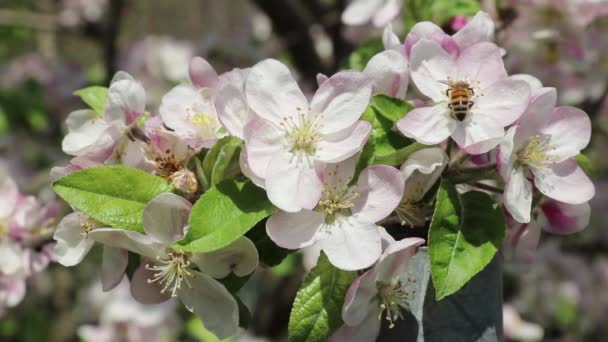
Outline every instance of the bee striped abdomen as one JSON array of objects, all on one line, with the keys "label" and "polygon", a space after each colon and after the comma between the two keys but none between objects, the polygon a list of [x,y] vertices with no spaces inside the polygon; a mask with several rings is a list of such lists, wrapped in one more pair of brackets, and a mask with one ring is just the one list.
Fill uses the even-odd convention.
[{"label": "bee striped abdomen", "polygon": [[471,99],[473,92],[471,88],[469,88],[468,84],[462,84],[456,83],[448,90],[449,102],[448,108],[451,109],[454,116],[458,121],[462,121],[466,118],[473,103]]}]

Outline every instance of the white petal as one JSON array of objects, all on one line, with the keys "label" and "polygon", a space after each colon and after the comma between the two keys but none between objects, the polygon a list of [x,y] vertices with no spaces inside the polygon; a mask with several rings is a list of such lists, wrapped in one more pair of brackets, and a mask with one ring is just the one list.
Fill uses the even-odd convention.
[{"label": "white petal", "polygon": [[382,39],[385,50],[393,50],[399,52],[400,52],[402,55],[404,51],[403,46],[400,41],[396,34],[393,32],[392,25],[388,24],[385,28],[383,32]]},{"label": "white petal", "polygon": [[390,282],[395,277],[401,277],[405,275],[411,258],[413,257],[416,252],[418,247],[424,244],[425,240],[420,238],[404,238],[389,245],[385,250],[380,258],[380,260],[374,267],[376,274],[376,281]]},{"label": "white petal", "polygon": [[471,80],[479,82],[479,88],[483,92],[494,83],[507,77],[507,73],[504,65],[500,48],[494,44],[489,42],[480,42],[462,51],[457,61],[456,72],[452,72],[453,78],[458,79]]},{"label": "white petal", "polygon": [[106,132],[109,125],[92,110],[78,110],[71,113],[66,120],[69,131],[62,141],[62,150],[66,153],[72,155],[80,155],[82,154],[98,142]]},{"label": "white petal", "polygon": [[154,261],[143,257],[142,261],[133,274],[130,285],[131,293],[134,299],[143,304],[158,304],[167,301],[171,296],[160,292],[162,288],[158,282],[151,282],[148,280],[155,279],[154,275],[156,271],[151,270],[146,267],[146,265],[152,265]]},{"label": "white petal", "polygon": [[355,206],[353,210],[354,215],[359,219],[368,222],[377,222],[387,217],[399,204],[404,192],[404,180],[400,172],[396,168],[385,165],[374,165],[363,170],[359,176],[357,183],[356,188],[360,195],[354,201]]},{"label": "white petal", "polygon": [[146,235],[132,231],[112,228],[98,228],[93,230],[88,234],[88,238],[109,246],[128,250],[154,259],[158,256],[164,257],[166,245],[158,242],[154,239]]},{"label": "white petal", "polygon": [[497,154],[497,169],[504,181],[508,180],[512,171],[516,157],[514,153],[515,147],[515,143],[514,138],[516,133],[519,129],[519,126],[514,126],[509,128],[499,146]]},{"label": "white petal", "polygon": [[549,197],[564,203],[573,204],[581,204],[590,200],[595,194],[595,188],[591,181],[574,159],[567,159],[567,160],[543,169],[532,169],[535,184],[541,193]]},{"label": "white petal", "polygon": [[322,140],[318,142],[316,154],[315,156],[317,160],[325,162],[335,163],[346,159],[360,151],[366,143],[371,132],[371,125],[369,122],[360,120],[351,127],[337,133],[325,135]]},{"label": "white petal", "polygon": [[380,313],[379,305],[371,307],[369,311],[361,323],[355,326],[350,326],[344,323],[332,336],[330,340],[332,342],[363,342],[376,341],[380,332],[382,321],[378,317]]},{"label": "white petal", "polygon": [[131,78],[118,78],[118,81],[113,81],[108,90],[105,107],[105,117],[107,121],[113,121],[117,120],[125,123],[129,125],[135,121],[145,111],[146,97],[145,91],[142,85],[137,81]]},{"label": "white petal", "polygon": [[17,185],[14,180],[4,173],[4,170],[0,169],[1,174],[0,177],[0,219],[4,219],[8,218],[15,209],[17,202],[19,194],[18,190]]},{"label": "white petal", "polygon": [[436,102],[447,100],[447,96],[445,93],[448,88],[446,84],[439,82],[448,80],[448,76],[453,74],[456,69],[456,65],[453,59],[436,42],[426,39],[422,39],[413,46],[410,58],[410,63],[411,77],[416,86],[421,93]]},{"label": "white petal", "polygon": [[220,88],[216,94],[214,102],[217,112],[218,118],[231,135],[244,139],[244,128],[249,121],[251,115],[246,100],[244,92],[242,90],[231,84],[227,84]]},{"label": "white petal", "polygon": [[374,269],[370,269],[354,280],[350,286],[345,296],[344,304],[342,310],[342,317],[345,323],[350,326],[356,326],[362,323],[369,312],[374,310],[374,304],[375,297],[378,293],[375,281],[376,281],[376,274]]},{"label": "white petal", "polygon": [[457,128],[457,121],[451,117],[447,108],[442,103],[431,107],[423,107],[417,108],[411,111],[403,118],[397,122],[397,127],[401,133],[408,137],[412,138],[423,144],[430,145],[438,144],[448,138]]},{"label": "white petal", "polygon": [[448,158],[442,148],[427,148],[413,153],[404,163],[400,169],[402,176],[405,181],[405,197],[414,201],[419,201],[436,182],[447,165]]},{"label": "white petal", "polygon": [[273,215],[267,220],[266,229],[268,235],[278,246],[289,249],[297,249],[306,247],[315,243],[318,237],[317,232],[325,225],[325,214],[314,211],[305,210],[295,213],[279,212]]},{"label": "white petal", "polygon": [[372,19],[372,23],[375,27],[382,28],[388,24],[399,15],[404,0],[385,0],[383,5],[375,14]]},{"label": "white petal", "polygon": [[504,79],[495,83],[489,88],[485,90],[483,95],[476,99],[470,114],[472,120],[481,124],[489,121],[493,122],[498,126],[504,127],[516,121],[524,112],[529,104],[531,92],[529,86],[526,82],[512,79]]},{"label": "white petal", "polygon": [[193,254],[191,260],[199,267],[201,271],[216,279],[220,279],[225,277],[232,273],[239,277],[243,277],[253,272],[259,263],[259,258],[257,250],[254,244],[247,238],[243,236],[231,244],[219,250],[207,253]]},{"label": "white petal", "polygon": [[103,292],[108,291],[116,287],[124,277],[125,271],[128,265],[128,252],[125,250],[112,247],[106,245],[103,249],[101,272],[101,279]]},{"label": "white petal", "polygon": [[223,285],[206,275],[198,272],[194,272],[194,277],[188,279],[191,286],[184,285],[178,293],[179,298],[187,309],[198,316],[202,320],[205,327],[220,339],[224,339],[235,335],[238,330],[238,323],[239,319],[238,306],[236,301]]},{"label": "white petal", "polygon": [[469,118],[462,122],[458,122],[457,127],[452,134],[452,137],[459,147],[463,149],[470,154],[482,154],[488,152],[499,144],[503,140],[504,134],[504,127],[490,118],[479,115],[477,119]]},{"label": "white petal", "polygon": [[143,221],[145,233],[149,236],[166,245],[169,245],[183,238],[185,234],[185,228],[188,224],[190,212],[192,205],[189,201],[182,197],[171,193],[162,193],[150,201],[143,210]]},{"label": "white petal", "polygon": [[254,174],[263,179],[267,179],[267,172],[270,161],[278,154],[286,149],[285,132],[269,122],[262,119],[253,119],[245,128],[244,135],[247,151],[246,160],[249,167]]},{"label": "white petal", "polygon": [[552,148],[548,153],[556,162],[560,162],[577,155],[588,145],[591,137],[591,121],[586,113],[577,108],[564,106],[555,108],[551,116],[551,121],[546,124],[546,126],[541,129],[540,133],[549,135]]},{"label": "white petal", "polygon": [[268,173],[265,182],[267,192],[269,200],[276,206],[281,209],[288,212],[296,212],[302,209],[312,209],[318,202],[321,196],[322,187],[322,183],[317,174],[314,165],[310,165],[305,161],[298,162],[298,157],[286,152],[276,155],[270,162],[268,168]]},{"label": "white petal", "polygon": [[506,208],[516,221],[523,223],[530,222],[530,217],[532,201],[532,186],[530,181],[525,176],[525,171],[521,166],[516,168],[513,168],[506,184],[504,195],[504,203]]},{"label": "white petal", "polygon": [[346,8],[342,14],[342,22],[347,25],[361,25],[366,23],[370,21],[374,13],[376,13],[382,4],[383,0],[355,0],[350,3]]},{"label": "white petal", "polygon": [[362,72],[373,80],[373,94],[380,93],[399,98],[404,99],[406,95],[409,79],[409,71],[406,59],[402,53],[390,50],[386,50],[373,56],[367,64]]},{"label": "white petal", "polygon": [[369,104],[371,94],[372,84],[371,80],[361,72],[347,71],[336,73],[321,85],[313,97],[310,107],[312,115],[321,114],[322,125],[319,130],[323,134],[331,134],[347,128],[353,125],[361,116]]},{"label": "white petal", "polygon": [[494,33],[494,22],[488,14],[482,11],[480,11],[460,30],[455,35],[454,33],[453,38],[457,43],[461,49],[465,49],[477,43],[487,41],[492,41]]},{"label": "white petal", "polygon": [[319,241],[323,250],[327,255],[330,262],[336,267],[345,270],[360,270],[368,267],[378,260],[381,254],[381,240],[379,229],[375,224],[359,220],[355,215],[348,217],[337,218],[335,222],[324,230],[323,235]]},{"label": "white petal", "polygon": [[272,59],[266,59],[256,64],[251,70],[247,79],[245,89],[247,101],[252,109],[261,117],[274,123],[279,124],[283,118],[290,117],[295,120],[299,120],[298,108],[306,113],[308,109],[308,102],[287,67],[279,61]]},{"label": "white petal", "polygon": [[76,212],[66,216],[60,221],[54,234],[53,239],[57,241],[54,251],[57,257],[57,261],[64,266],[73,266],[80,263],[93,246],[94,240],[87,236],[83,236],[84,230],[81,225],[89,218],[86,215],[80,212]]},{"label": "white petal", "polygon": [[193,85],[197,88],[209,87],[213,87],[217,83],[218,77],[217,73],[209,63],[204,59],[197,56],[192,58],[189,65],[189,77]]}]

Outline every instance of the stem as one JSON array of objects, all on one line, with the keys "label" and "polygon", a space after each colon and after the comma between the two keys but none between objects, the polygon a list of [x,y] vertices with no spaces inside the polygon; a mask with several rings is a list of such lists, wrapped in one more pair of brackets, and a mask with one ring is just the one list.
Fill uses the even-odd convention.
[{"label": "stem", "polygon": [[455,168],[448,170],[444,175],[449,178],[455,184],[465,183],[475,181],[492,179],[496,179],[496,164],[488,164],[490,165],[471,167]]},{"label": "stem", "polygon": [[488,191],[502,194],[504,191],[504,189],[494,186],[486,184],[479,182],[475,182],[471,184],[471,185],[480,189]]}]

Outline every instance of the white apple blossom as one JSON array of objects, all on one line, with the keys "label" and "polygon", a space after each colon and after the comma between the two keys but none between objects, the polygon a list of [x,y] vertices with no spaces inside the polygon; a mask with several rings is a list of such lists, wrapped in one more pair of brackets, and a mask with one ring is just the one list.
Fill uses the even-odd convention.
[{"label": "white apple blossom", "polygon": [[[486,42],[479,43],[466,48],[456,57],[450,56],[438,43],[424,38],[414,45],[410,63],[412,79],[420,92],[432,100],[432,106],[415,108],[396,124],[403,134],[424,144],[437,144],[450,137],[463,149],[470,154],[479,154],[487,152],[497,146],[505,134],[504,128],[517,120],[525,110],[530,98],[530,87],[525,81],[508,78],[503,63],[500,50],[496,45]],[[467,95],[450,96],[458,91],[465,91]],[[456,108],[461,106],[460,110],[456,114]]]},{"label": "white apple blossom", "polygon": [[348,25],[362,25],[371,22],[376,27],[383,27],[399,16],[404,0],[353,0],[346,8],[342,14],[342,22]]},{"label": "white apple blossom", "polygon": [[267,59],[255,65],[250,72],[246,82],[245,91],[248,104],[260,118],[250,121],[245,128],[244,135],[247,150],[245,162],[249,171],[262,181],[271,202],[284,211],[296,212],[302,209],[311,209],[318,203],[322,190],[322,183],[315,169],[322,168],[324,164],[342,161],[358,152],[365,143],[371,129],[370,123],[358,120],[368,105],[372,87],[369,79],[360,73],[348,71],[337,73],[321,85],[309,103],[285,65],[273,59]]},{"label": "white apple blossom", "polygon": [[268,236],[279,246],[290,249],[297,249],[318,244],[328,257],[329,261],[338,268],[348,270],[358,270],[371,266],[381,255],[381,232],[384,228],[377,226],[377,222],[387,217],[397,206],[403,194],[404,182],[398,170],[392,167],[381,165],[370,166],[362,171],[356,184],[350,184],[354,174],[357,156],[353,156],[344,162],[327,166],[323,176],[323,193],[314,210],[303,210],[296,213],[280,212],[271,216],[268,220],[266,226]]},{"label": "white apple blossom", "polygon": [[556,91],[552,88],[535,89],[535,95],[524,114],[517,124],[509,129],[499,148],[498,159],[498,171],[506,183],[504,198],[504,205],[516,221],[524,223],[530,222],[530,214],[533,198],[533,185],[546,196],[568,204],[581,204],[590,200],[595,192],[593,184],[574,159],[589,142],[591,134],[591,122],[586,113],[574,107],[556,107]]}]

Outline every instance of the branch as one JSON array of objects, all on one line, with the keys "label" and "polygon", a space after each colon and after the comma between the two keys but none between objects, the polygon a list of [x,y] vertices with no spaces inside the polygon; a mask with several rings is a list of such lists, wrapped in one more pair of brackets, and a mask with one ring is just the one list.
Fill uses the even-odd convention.
[{"label": "branch", "polygon": [[125,7],[125,0],[111,0],[109,6],[109,22],[102,40],[104,60],[106,73],[106,83],[109,83],[114,74],[117,70],[117,40],[120,30],[121,21]]}]

